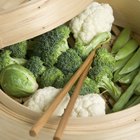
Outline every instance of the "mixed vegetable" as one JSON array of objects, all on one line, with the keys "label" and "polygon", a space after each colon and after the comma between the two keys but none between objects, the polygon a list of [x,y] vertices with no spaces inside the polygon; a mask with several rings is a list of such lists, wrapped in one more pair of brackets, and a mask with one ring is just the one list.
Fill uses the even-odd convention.
[{"label": "mixed vegetable", "polygon": [[[31,39],[7,47],[0,50],[0,86],[3,91],[14,99],[22,99],[21,103],[34,111],[41,112],[45,111],[60,91],[70,79],[90,53],[96,48],[96,54],[93,62],[86,79],[85,79],[78,98],[72,113],[72,116],[77,117],[85,117],[99,115],[104,115],[108,113],[119,111],[133,106],[140,103],[140,48],[138,42],[132,37],[132,32],[129,28],[125,28],[115,27],[120,31],[119,35],[111,28],[114,20],[112,8],[107,4],[100,4],[94,1],[87,9],[67,23],[56,28],[44,34]],[[57,109],[55,115],[62,115],[76,86],[74,85]],[[24,99],[28,99],[25,102]]]}]

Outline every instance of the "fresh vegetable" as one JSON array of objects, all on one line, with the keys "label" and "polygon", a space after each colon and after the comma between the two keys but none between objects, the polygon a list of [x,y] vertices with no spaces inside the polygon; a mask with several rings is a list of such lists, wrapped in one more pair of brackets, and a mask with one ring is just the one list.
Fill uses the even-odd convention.
[{"label": "fresh vegetable", "polygon": [[117,86],[112,82],[113,74],[113,66],[115,65],[115,61],[114,57],[110,57],[110,53],[106,51],[105,52],[105,48],[99,48],[97,51],[96,56],[94,60],[93,68],[91,69],[90,69],[89,73],[89,77],[94,80],[95,80],[95,83],[96,81],[98,87],[107,90],[112,98],[117,101],[119,98],[121,94],[121,92]]},{"label": "fresh vegetable", "polygon": [[105,102],[103,98],[98,94],[88,94],[84,96],[78,96],[77,100],[76,101],[75,105],[72,112],[72,116],[75,117],[87,117],[98,116],[105,115]]},{"label": "fresh vegetable", "polygon": [[138,85],[135,90],[136,91],[134,91],[136,95],[140,95],[140,84],[138,84]]},{"label": "fresh vegetable", "polygon": [[[95,93],[99,93],[99,88],[97,86],[95,81],[87,77],[84,81],[83,84],[83,85],[80,91],[79,95],[84,95],[85,97],[86,94]],[[70,94],[72,94],[74,90],[75,86],[73,86],[70,92]]]},{"label": "fresh vegetable", "polygon": [[11,96],[17,97],[21,98],[19,97],[24,97],[28,96],[32,94],[37,90],[38,86],[38,85],[34,76],[29,70],[22,66],[17,64],[12,64],[14,65],[10,65],[3,69],[0,74],[0,84],[2,88],[5,92],[6,93]]},{"label": "fresh vegetable", "polygon": [[82,60],[78,55],[74,49],[69,49],[61,55],[58,59],[57,64],[56,62],[56,67],[58,67],[64,74],[73,73],[79,68],[82,63]]},{"label": "fresh vegetable", "polygon": [[133,80],[131,84],[121,96],[118,101],[117,101],[113,107],[113,112],[119,111],[123,109],[123,108],[129,100],[134,93],[135,88],[140,84],[140,71],[139,71]]},{"label": "fresh vegetable", "polygon": [[115,56],[115,59],[118,60],[122,59],[128,56],[135,51],[138,47],[138,42],[133,39],[130,40],[120,49],[119,50]]},{"label": "fresh vegetable", "polygon": [[65,77],[64,76],[64,75],[61,71],[60,69],[59,71],[59,69],[55,67],[51,67],[51,68],[46,69],[40,77],[38,81],[40,86],[40,87],[44,87],[51,86],[55,83],[57,79]]},{"label": "fresh vegetable", "polygon": [[118,82],[122,77],[123,76],[125,76],[120,74],[119,74],[121,70],[122,69],[119,69],[115,71],[113,75],[113,80],[114,82]]},{"label": "fresh vegetable", "polygon": [[11,51],[11,55],[12,57],[21,58],[25,58],[27,51],[27,41],[23,41],[23,42],[18,43],[7,47],[4,49],[9,50]]},{"label": "fresh vegetable", "polygon": [[118,80],[120,83],[127,84],[131,84],[131,83],[138,72],[140,70],[138,69],[135,70],[127,74],[123,75],[120,76],[122,77]]},{"label": "fresh vegetable", "polygon": [[[62,89],[57,89],[53,87],[44,87],[46,88],[39,89],[34,93],[35,94],[28,99],[30,100],[28,100],[23,104],[26,106],[30,109],[36,112],[42,113],[43,112],[46,110],[47,110],[47,109],[55,98],[59,93],[61,90]],[[64,110],[66,107],[68,103],[70,98],[68,94],[64,97],[64,98],[59,105],[56,110],[55,110],[53,115],[57,116],[61,116],[63,114]]]},{"label": "fresh vegetable", "polygon": [[66,25],[62,25],[58,27],[49,32],[48,32],[33,39],[32,46],[33,50],[32,48],[32,55],[35,56],[39,56],[46,66],[50,67],[54,65],[57,61],[58,57],[69,48],[67,41],[67,39],[69,36],[70,31],[68,27]]},{"label": "fresh vegetable", "polygon": [[4,51],[0,52],[0,71],[7,66],[13,64],[21,64],[21,65],[26,63],[26,60],[22,58],[13,58],[9,55],[11,55],[11,51],[7,50],[2,50]]},{"label": "fresh vegetable", "polygon": [[114,71],[115,71],[124,67],[124,66],[128,61],[134,54],[135,53],[131,53],[131,54],[124,58],[120,60],[116,61],[115,68],[114,66]]},{"label": "fresh vegetable", "polygon": [[105,32],[110,32],[111,30],[112,24],[114,20],[112,8],[108,5],[110,4],[100,4],[96,2],[94,2],[88,6],[85,11],[84,11],[80,14],[72,19],[70,22],[70,27],[74,35],[75,39],[81,40],[79,41],[82,42],[83,45],[86,45],[90,43],[97,34]]},{"label": "fresh vegetable", "polygon": [[43,61],[39,58],[41,57],[35,56],[34,56],[30,58],[25,65],[25,67],[31,71],[34,75],[37,79],[46,69],[47,68],[43,65]]},{"label": "fresh vegetable", "polygon": [[123,74],[128,73],[136,69],[140,66],[140,48],[138,48],[138,49],[131,59],[129,60],[120,72],[120,74]]},{"label": "fresh vegetable", "polygon": [[100,33],[95,36],[94,37],[90,42],[89,44],[85,45],[84,45],[82,41],[77,39],[75,44],[74,48],[78,54],[83,60],[88,56],[90,52],[98,46],[107,42],[111,39],[111,35],[110,32],[102,32],[104,33]]},{"label": "fresh vegetable", "polygon": [[117,53],[121,47],[123,47],[127,42],[130,38],[131,30],[128,28],[124,28],[120,34],[119,35],[112,48],[112,52],[111,50],[112,53]]}]

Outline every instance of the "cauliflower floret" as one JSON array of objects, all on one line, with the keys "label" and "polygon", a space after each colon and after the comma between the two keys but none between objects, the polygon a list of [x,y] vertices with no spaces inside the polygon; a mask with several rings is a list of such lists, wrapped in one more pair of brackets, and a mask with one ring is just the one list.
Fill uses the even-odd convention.
[{"label": "cauliflower floret", "polygon": [[105,115],[105,102],[103,98],[98,94],[88,94],[84,96],[78,96],[78,97],[73,110],[72,112],[72,116],[75,117],[87,117],[96,116]]},{"label": "cauliflower floret", "polygon": [[79,15],[73,18],[70,23],[70,27],[72,31],[74,34],[75,39],[79,39],[84,42],[82,43],[88,44],[94,37],[96,35],[99,33],[106,32],[110,32],[111,30],[112,24],[114,20],[113,11],[109,4],[100,4],[96,2],[93,2],[92,4],[88,6],[86,10],[84,11]]},{"label": "cauliflower floret", "polygon": [[[45,88],[37,90],[35,94],[28,100],[23,104],[28,107],[30,109],[37,112],[41,112],[40,113],[45,111],[49,106],[55,98],[59,93],[61,90],[62,89],[57,89],[53,87],[45,87]],[[66,107],[68,103],[70,98],[69,94],[67,94],[61,102],[55,111],[53,115],[57,116],[61,116],[64,112],[64,110]]]}]

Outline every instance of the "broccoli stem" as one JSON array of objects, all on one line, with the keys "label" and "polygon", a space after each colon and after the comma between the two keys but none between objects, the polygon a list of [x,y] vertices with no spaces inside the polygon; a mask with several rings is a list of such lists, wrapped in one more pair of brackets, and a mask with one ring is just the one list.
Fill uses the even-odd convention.
[{"label": "broccoli stem", "polygon": [[104,32],[102,33],[101,33],[97,35],[92,39],[94,40],[90,40],[92,41],[87,45],[85,46],[87,54],[88,54],[99,45],[103,44],[107,42],[111,39],[111,35],[110,32]]},{"label": "broccoli stem", "polygon": [[11,58],[13,61],[14,62],[17,64],[23,65],[28,61],[26,59],[22,58]]},{"label": "broccoli stem", "polygon": [[116,101],[118,100],[121,94],[121,90],[120,92],[119,88],[116,87],[112,81],[108,78],[104,78],[103,80],[102,78],[102,83],[99,84],[99,87],[101,87],[107,90],[111,97]]}]

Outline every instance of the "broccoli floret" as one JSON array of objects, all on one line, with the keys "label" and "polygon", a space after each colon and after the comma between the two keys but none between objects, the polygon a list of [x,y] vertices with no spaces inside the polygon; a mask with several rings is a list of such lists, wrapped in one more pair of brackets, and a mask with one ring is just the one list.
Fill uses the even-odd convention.
[{"label": "broccoli floret", "polygon": [[57,28],[56,28],[51,31],[37,37],[33,39],[33,43],[32,41],[31,45],[33,53],[32,55],[39,56],[41,58],[45,65],[50,67],[54,65],[57,61],[58,57],[69,48],[67,41],[67,37],[68,38],[70,33],[70,29],[65,25],[62,25]]},{"label": "broccoli floret", "polygon": [[11,55],[12,57],[21,58],[25,58],[27,51],[27,41],[23,41],[23,42],[18,43],[7,47],[4,49],[9,50],[11,51]]},{"label": "broccoli floret", "polygon": [[26,63],[26,60],[22,58],[13,58],[9,55],[11,55],[11,51],[9,50],[3,50],[0,54],[0,71],[7,66],[13,64],[21,64],[22,65]]},{"label": "broccoli floret", "polygon": [[97,35],[93,38],[89,44],[83,44],[83,42],[79,39],[77,39],[75,44],[74,48],[78,54],[83,60],[88,56],[90,52],[98,46],[107,42],[111,39],[111,34],[108,32],[103,32],[105,33],[101,33]]},{"label": "broccoli floret", "polygon": [[[79,94],[82,95],[91,94],[95,93],[99,93],[99,89],[95,81],[88,77],[87,76],[83,83],[82,87]],[[71,96],[74,91],[75,87],[75,84],[70,91],[71,92],[69,92]]]},{"label": "broccoli floret", "polygon": [[106,48],[99,48],[97,51],[96,56],[93,63],[93,68],[89,70],[89,77],[94,80],[95,80],[95,83],[96,81],[98,87],[107,90],[110,95],[111,95],[113,99],[117,101],[119,98],[121,94],[121,92],[117,86],[112,82],[113,74],[113,69],[115,65],[115,58],[108,52]]},{"label": "broccoli floret", "polygon": [[53,86],[57,79],[61,78],[62,76],[62,79],[64,75],[62,74],[64,73],[60,72],[62,71],[55,67],[51,67],[47,69],[43,72],[43,73],[39,79],[39,82],[38,80],[40,87],[42,87]]},{"label": "broccoli floret", "polygon": [[82,63],[82,60],[78,55],[74,49],[69,49],[61,55],[58,59],[57,64],[56,62],[56,67],[58,67],[64,74],[73,73],[79,68]]},{"label": "broccoli floret", "polygon": [[26,68],[28,69],[33,73],[36,78],[38,78],[46,69],[47,68],[43,65],[43,61],[37,56],[34,56],[30,58],[25,65]]},{"label": "broccoli floret", "polygon": [[98,49],[97,48],[96,55],[96,56],[94,60],[92,65],[93,67],[96,66],[100,67],[107,66],[108,66],[113,73],[115,65],[116,60],[115,59],[112,55],[113,54],[109,53],[107,49],[102,47]]}]

